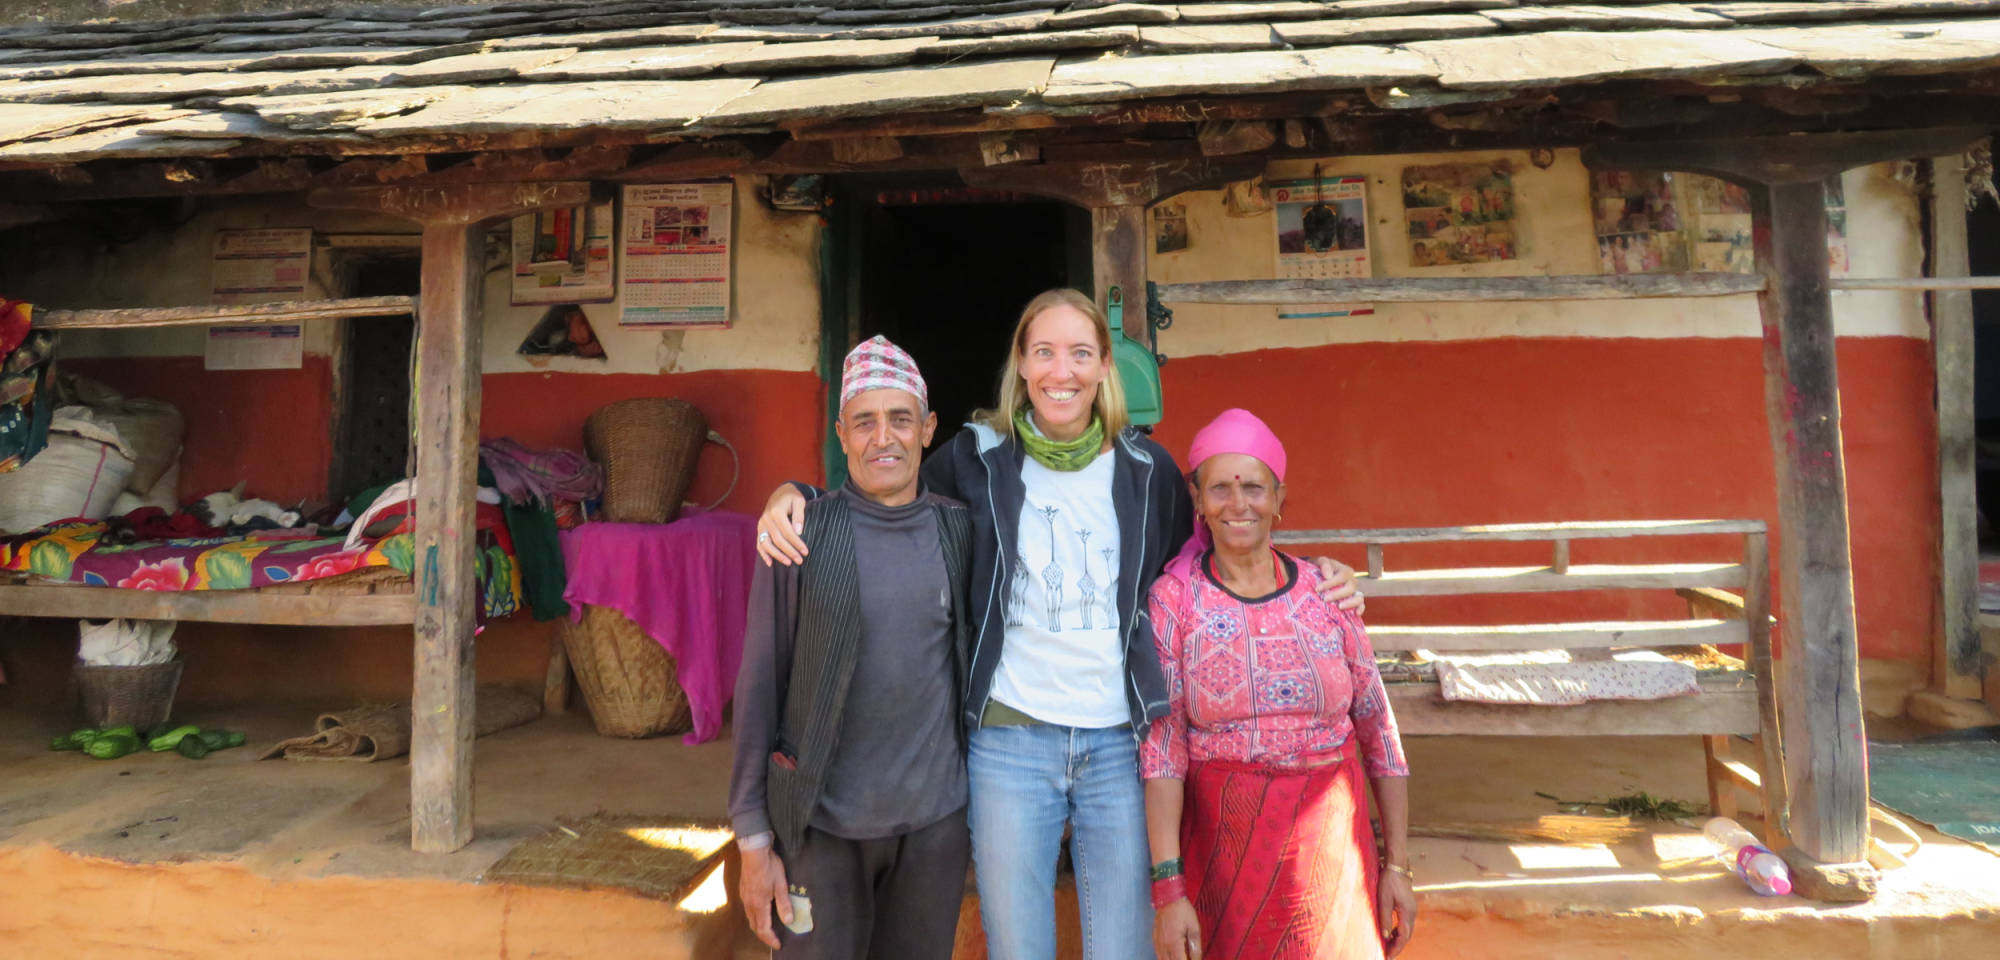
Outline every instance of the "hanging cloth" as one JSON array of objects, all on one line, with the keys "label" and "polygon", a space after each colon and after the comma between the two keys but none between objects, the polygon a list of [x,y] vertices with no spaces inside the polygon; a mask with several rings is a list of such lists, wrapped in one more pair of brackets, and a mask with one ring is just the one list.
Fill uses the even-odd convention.
[{"label": "hanging cloth", "polygon": [[24,302],[0,298],[0,473],[16,470],[44,448],[54,405],[50,383],[55,337],[54,332],[31,329],[32,306]]}]

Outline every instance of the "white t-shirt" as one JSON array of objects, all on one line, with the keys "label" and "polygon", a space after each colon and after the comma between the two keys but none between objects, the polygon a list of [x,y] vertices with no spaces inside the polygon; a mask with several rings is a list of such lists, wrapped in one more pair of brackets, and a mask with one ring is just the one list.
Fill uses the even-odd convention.
[{"label": "white t-shirt", "polygon": [[1116,458],[1107,452],[1074,473],[1051,470],[1028,457],[1022,471],[1026,494],[1018,526],[1016,562],[1009,589],[1003,651],[992,688],[993,698],[1042,722],[1084,728],[1102,728],[1130,722],[1118,608],[1119,534],[1111,491]]}]

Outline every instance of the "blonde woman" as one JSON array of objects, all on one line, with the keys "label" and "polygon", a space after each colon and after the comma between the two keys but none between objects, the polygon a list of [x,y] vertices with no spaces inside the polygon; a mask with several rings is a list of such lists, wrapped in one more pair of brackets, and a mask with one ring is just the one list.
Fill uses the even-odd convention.
[{"label": "blonde woman", "polygon": [[[1145,608],[1146,589],[1193,529],[1190,497],[1180,470],[1165,448],[1128,423],[1105,318],[1088,296],[1059,288],[1037,296],[1021,311],[995,403],[922,465],[926,489],[967,503],[973,522],[971,612],[973,628],[961,719],[968,733],[969,817],[983,924],[993,960],[1053,960],[1056,940],[1053,898],[1057,857],[1065,827],[1070,830],[1086,960],[1151,959],[1152,922],[1144,803],[1137,752],[1151,721],[1167,710],[1167,692]],[[774,493],[759,523],[758,547],[767,562],[796,563],[806,553],[797,533],[807,490],[787,484]],[[1328,599],[1358,606],[1350,569],[1325,561]]]}]

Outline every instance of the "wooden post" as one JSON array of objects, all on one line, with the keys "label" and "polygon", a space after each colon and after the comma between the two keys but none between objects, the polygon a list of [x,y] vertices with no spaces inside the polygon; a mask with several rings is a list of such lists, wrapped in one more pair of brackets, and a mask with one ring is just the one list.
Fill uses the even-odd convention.
[{"label": "wooden post", "polygon": [[1743,561],[1746,578],[1743,611],[1749,638],[1744,657],[1753,673],[1759,704],[1760,730],[1757,739],[1759,749],[1761,802],[1765,822],[1764,837],[1767,845],[1778,843],[1787,836],[1788,798],[1781,716],[1778,705],[1779,683],[1771,647],[1771,588],[1767,533],[1745,535]]},{"label": "wooden post", "polygon": [[470,842],[472,834],[471,768],[473,731],[476,481],[481,383],[479,372],[484,231],[480,227],[448,222],[425,224],[418,343],[416,504],[417,608],[411,756],[412,844],[420,852],[452,852]]},{"label": "wooden post", "polygon": [[1785,662],[1781,692],[1790,838],[1806,856],[1823,863],[1859,863],[1867,857],[1868,791],[1849,542],[1834,333],[1829,295],[1823,182],[1815,180],[1748,184],[1753,204],[1753,238],[1758,268],[1767,283],[1758,300],[1763,324],[1766,407],[1778,481],[1778,506],[1783,530],[1780,586]]},{"label": "wooden post", "polygon": [[[1981,698],[1981,647],[1978,623],[1978,562],[1974,407],[1974,317],[1970,291],[1937,291],[1931,293],[1940,486],[1939,601],[1942,622],[1933,653],[1932,688],[1950,697]],[[1955,154],[1934,159],[1932,274],[1938,278],[1970,276],[1963,156]]]},{"label": "wooden post", "polygon": [[1108,310],[1108,292],[1112,286],[1120,287],[1124,297],[1124,336],[1151,351],[1153,342],[1145,308],[1146,296],[1146,208],[1143,204],[1092,208],[1091,213],[1093,242],[1092,251],[1096,298],[1100,308]]},{"label": "wooden post", "polygon": [[537,208],[573,206],[589,201],[589,186],[584,182],[336,189],[316,191],[308,198],[312,206],[372,210],[407,217],[423,225],[416,411],[416,607],[411,762],[411,839],[417,852],[440,853],[455,851],[473,839],[472,758],[474,731],[475,502],[481,392],[480,359],[485,222]]}]

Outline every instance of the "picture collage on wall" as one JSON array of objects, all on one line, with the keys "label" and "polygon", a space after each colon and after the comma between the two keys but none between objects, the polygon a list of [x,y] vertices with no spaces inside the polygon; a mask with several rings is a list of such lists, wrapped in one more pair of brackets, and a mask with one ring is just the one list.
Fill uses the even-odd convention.
[{"label": "picture collage on wall", "polygon": [[[1754,273],[1751,199],[1745,187],[1717,178],[1693,173],[1641,173],[1622,171],[1599,171],[1592,173],[1591,194],[1601,273],[1622,274],[1690,271],[1737,273]],[[1849,263],[1846,235],[1846,202],[1839,176],[1826,180],[1827,240],[1830,271],[1836,275],[1846,274]]]},{"label": "picture collage on wall", "polygon": [[1511,165],[1505,160],[1485,163],[1406,167],[1402,174],[1404,213],[1410,247],[1409,262],[1412,267],[1480,263],[1516,259],[1516,214]]}]

